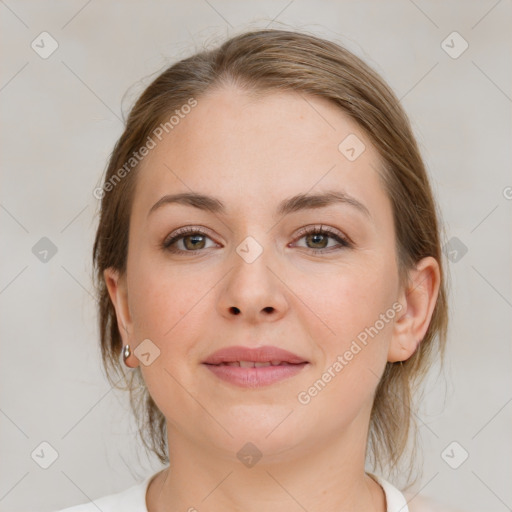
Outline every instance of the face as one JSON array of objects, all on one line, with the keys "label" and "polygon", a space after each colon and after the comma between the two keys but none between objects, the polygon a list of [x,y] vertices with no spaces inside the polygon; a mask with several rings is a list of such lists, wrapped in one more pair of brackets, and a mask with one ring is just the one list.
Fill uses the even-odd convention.
[{"label": "face", "polygon": [[[167,419],[169,436],[180,435],[203,447],[216,447],[237,452],[248,440],[277,457],[291,448],[304,449],[358,426],[361,433],[367,426],[374,393],[388,358],[398,312],[399,287],[391,204],[379,181],[379,155],[359,126],[326,100],[290,93],[270,93],[256,99],[233,87],[208,93],[145,158],[138,172],[130,223],[127,273],[118,281],[116,310],[125,342],[134,350],[144,340],[150,339],[148,365],[139,363],[150,394]],[[288,350],[307,362],[295,375],[264,386],[246,387],[221,379],[203,363],[214,351],[236,345],[252,348],[267,345]],[[213,197],[224,208],[211,211],[202,207],[207,203],[163,202],[151,209],[165,195],[195,193]],[[285,202],[296,195],[321,195],[329,193],[352,198],[347,201]],[[339,145],[351,133],[351,144]]]}]

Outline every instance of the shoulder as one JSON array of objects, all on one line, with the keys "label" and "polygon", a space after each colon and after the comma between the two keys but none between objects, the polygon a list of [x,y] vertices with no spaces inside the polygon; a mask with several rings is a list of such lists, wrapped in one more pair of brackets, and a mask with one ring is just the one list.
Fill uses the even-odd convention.
[{"label": "shoulder", "polygon": [[453,508],[449,506],[434,500],[425,496],[420,495],[408,494],[404,493],[404,495],[407,500],[408,504],[409,512],[465,512],[458,508]]},{"label": "shoulder", "polygon": [[103,512],[111,512],[111,509],[104,509],[99,502],[101,500],[96,500],[94,503],[90,502],[86,503],[65,508],[53,512],[93,512],[93,510],[98,510],[98,506]]},{"label": "shoulder", "polygon": [[402,492],[388,481],[382,477],[376,474],[369,473],[382,487],[385,493],[388,512],[401,512],[405,511],[410,512],[465,512],[460,509],[456,509],[434,500],[426,496],[406,491]]},{"label": "shoulder", "polygon": [[120,509],[124,512],[147,512],[146,501],[146,491],[149,483],[154,475],[151,475],[141,482],[133,485],[123,491],[98,498],[83,504],[75,505],[54,512],[98,512],[99,509],[103,512],[119,512]]}]

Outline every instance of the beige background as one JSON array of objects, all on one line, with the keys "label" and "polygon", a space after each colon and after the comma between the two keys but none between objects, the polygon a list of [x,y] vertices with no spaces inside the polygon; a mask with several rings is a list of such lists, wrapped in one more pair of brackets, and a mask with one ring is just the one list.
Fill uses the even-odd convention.
[{"label": "beige background", "polygon": [[[456,262],[446,260],[451,276],[452,319],[445,377],[431,376],[419,418],[424,456],[421,493],[467,511],[500,512],[512,508],[512,482],[511,237],[512,184],[511,163],[511,1],[318,1],[304,0],[262,1],[192,0],[188,2],[86,1],[51,2],[4,0],[0,4],[3,55],[0,91],[3,139],[0,198],[2,264],[0,270],[0,331],[2,347],[0,362],[0,511],[52,510],[121,490],[160,468],[138,445],[124,395],[111,390],[101,370],[91,278],[91,252],[96,220],[97,201],[92,195],[122,128],[121,118],[150,78],[172,62],[207,44],[249,28],[266,27],[303,29],[344,44],[380,72],[398,94],[410,116],[430,172],[446,226],[445,243],[457,237],[468,251]],[[59,43],[55,52],[44,60],[30,45],[45,30]],[[58,452],[58,458],[47,470],[40,467],[30,456],[45,441]],[[441,43],[455,30],[470,46],[456,59],[447,54]],[[43,263],[31,251],[42,237],[50,238],[58,252]],[[470,457],[457,469],[450,468],[441,454],[455,440],[458,444],[450,457],[455,460],[466,450]],[[453,55],[462,49],[465,41],[453,35],[447,41]]]}]

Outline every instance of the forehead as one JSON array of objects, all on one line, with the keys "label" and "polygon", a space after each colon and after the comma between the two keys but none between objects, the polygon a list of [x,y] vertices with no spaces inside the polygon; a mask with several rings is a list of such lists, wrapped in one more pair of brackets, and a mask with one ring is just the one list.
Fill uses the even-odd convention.
[{"label": "forehead", "polygon": [[[319,193],[323,190],[340,189],[358,198],[370,208],[386,207],[386,199],[379,180],[380,157],[369,139],[356,123],[333,104],[322,98],[291,92],[273,92],[255,96],[234,87],[226,87],[211,92],[197,99],[197,104],[170,129],[143,160],[138,172],[133,213],[147,211],[162,195],[179,192],[199,192],[222,197],[224,202],[238,211],[251,205],[260,210],[289,196],[301,193]],[[362,153],[354,160],[354,151]]]}]

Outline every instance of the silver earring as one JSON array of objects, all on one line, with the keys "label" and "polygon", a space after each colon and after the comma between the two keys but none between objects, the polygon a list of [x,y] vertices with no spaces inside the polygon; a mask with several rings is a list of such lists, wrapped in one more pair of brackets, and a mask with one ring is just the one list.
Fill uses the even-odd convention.
[{"label": "silver earring", "polygon": [[123,361],[126,366],[128,366],[126,363],[127,359],[131,354],[130,347],[128,344],[124,346],[122,354],[123,358]]}]

